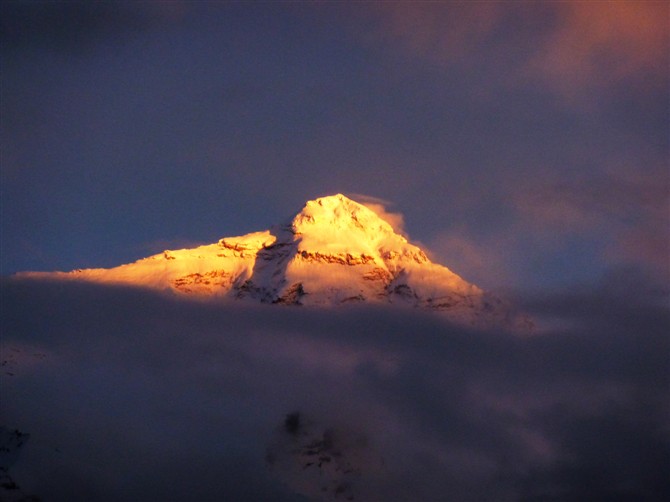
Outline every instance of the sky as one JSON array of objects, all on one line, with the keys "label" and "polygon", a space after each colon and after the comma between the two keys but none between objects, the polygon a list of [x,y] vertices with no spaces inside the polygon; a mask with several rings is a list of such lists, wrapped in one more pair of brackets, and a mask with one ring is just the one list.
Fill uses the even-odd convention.
[{"label": "sky", "polygon": [[[669,5],[665,2],[66,2],[54,3],[7,1],[0,3],[0,391],[0,490],[15,482],[19,495],[55,500],[436,500],[668,500],[670,496],[670,334]],[[16,271],[110,267],[162,252],[262,230],[293,217],[309,199],[337,193],[373,204],[435,260],[477,285],[511,299],[537,324],[533,334],[465,328],[432,313],[363,305],[327,310],[181,300],[142,289],[11,278]]]},{"label": "sky", "polygon": [[8,2],[2,2],[1,141],[2,275],[24,270],[55,270],[120,265],[171,248],[181,248],[268,228],[298,212],[307,200],[336,193],[361,194],[382,200],[389,211],[402,214],[410,239],[426,248],[434,259],[486,289],[543,288],[596,280],[613,267],[634,267],[669,278],[668,63],[668,7],[666,2],[465,2],[461,3],[343,2],[95,2]]}]

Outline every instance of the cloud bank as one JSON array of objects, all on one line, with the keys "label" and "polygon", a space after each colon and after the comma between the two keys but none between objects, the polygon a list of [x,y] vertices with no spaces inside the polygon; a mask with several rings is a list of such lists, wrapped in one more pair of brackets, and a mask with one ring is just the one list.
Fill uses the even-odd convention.
[{"label": "cloud bank", "polygon": [[[497,2],[450,2],[448,6],[437,3],[393,3],[377,4],[372,7],[369,17],[377,21],[374,35],[387,43],[395,43],[412,53],[449,67],[463,64],[489,50],[494,57],[487,61],[489,66],[504,66],[505,84],[513,86],[539,82],[562,96],[573,99],[585,92],[611,87],[616,81],[645,86],[662,84],[667,75],[666,57],[670,31],[667,24],[667,4],[651,1],[611,1],[597,4],[573,1],[541,4],[530,2],[501,3]],[[535,38],[535,44],[531,47],[524,43],[525,36]]]},{"label": "cloud bank", "polygon": [[[597,286],[527,299],[525,305],[544,327],[530,338],[454,327],[433,314],[368,307],[326,310],[183,301],[138,290],[75,284],[5,281],[2,285],[3,325],[0,425],[31,434],[9,474],[24,492],[52,500],[338,500],[346,496],[358,500],[569,500],[583,499],[662,500],[670,496],[670,484],[665,475],[670,464],[668,335],[670,315],[647,280],[633,274],[620,274]],[[287,427],[287,416],[299,413],[301,427]],[[331,460],[306,466],[315,454]]]}]

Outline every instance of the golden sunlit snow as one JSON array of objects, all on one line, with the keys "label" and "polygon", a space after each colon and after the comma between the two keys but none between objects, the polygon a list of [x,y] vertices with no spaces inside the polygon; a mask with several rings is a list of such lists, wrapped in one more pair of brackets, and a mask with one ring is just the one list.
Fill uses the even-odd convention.
[{"label": "golden sunlit snow", "polygon": [[500,301],[452,272],[447,267],[431,262],[422,250],[394,231],[391,225],[370,209],[338,193],[307,202],[303,209],[287,224],[274,226],[271,230],[234,237],[223,238],[217,243],[191,249],[171,250],[128,264],[109,269],[88,269],[69,272],[27,272],[18,275],[25,278],[44,278],[89,281],[101,283],[133,285],[198,297],[250,298],[260,302],[326,306],[352,302],[395,303],[414,305],[444,311],[456,320],[469,323],[498,322],[506,315],[499,305]]}]

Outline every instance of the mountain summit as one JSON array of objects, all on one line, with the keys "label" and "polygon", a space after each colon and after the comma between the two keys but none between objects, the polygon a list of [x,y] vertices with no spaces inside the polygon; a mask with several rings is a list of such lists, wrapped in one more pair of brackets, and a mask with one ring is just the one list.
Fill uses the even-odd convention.
[{"label": "mountain summit", "polygon": [[508,310],[499,299],[467,282],[444,266],[431,262],[422,250],[394,231],[392,226],[370,209],[342,195],[338,194],[309,201],[292,220],[263,231],[236,237],[221,238],[217,243],[193,248],[165,252],[110,269],[88,269],[69,272],[25,272],[19,276],[89,281],[105,283],[128,284],[190,295],[250,299],[266,303],[327,306],[353,302],[366,302],[403,304],[443,311],[454,321],[476,326],[509,325],[511,321]]}]

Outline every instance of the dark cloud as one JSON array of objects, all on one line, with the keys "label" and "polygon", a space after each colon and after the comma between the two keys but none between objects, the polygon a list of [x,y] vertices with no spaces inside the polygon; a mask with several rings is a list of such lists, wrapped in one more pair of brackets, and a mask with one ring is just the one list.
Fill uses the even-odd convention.
[{"label": "dark cloud", "polygon": [[[32,434],[10,474],[25,491],[58,501],[85,496],[88,500],[153,499],[205,500],[214,498],[300,500],[301,495],[332,500],[337,491],[360,500],[554,500],[577,499],[664,500],[670,493],[665,473],[670,465],[670,437],[667,432],[670,313],[646,278],[632,272],[616,274],[597,286],[568,290],[556,295],[534,295],[524,302],[542,327],[532,336],[468,330],[450,325],[438,316],[373,307],[327,310],[184,301],[137,290],[51,282],[2,282],[2,425]],[[290,413],[299,413],[305,429],[286,430],[285,420]],[[311,450],[331,458],[320,467],[308,464]],[[352,466],[344,477],[335,468]]]}]

